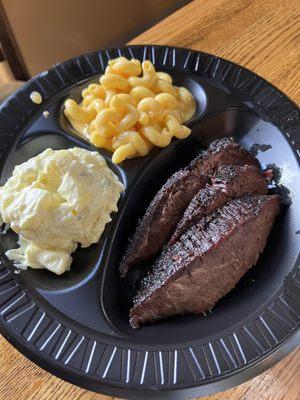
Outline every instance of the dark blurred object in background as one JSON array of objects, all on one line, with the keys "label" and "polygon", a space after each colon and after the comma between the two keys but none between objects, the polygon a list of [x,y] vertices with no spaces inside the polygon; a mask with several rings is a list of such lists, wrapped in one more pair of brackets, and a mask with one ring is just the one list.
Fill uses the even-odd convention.
[{"label": "dark blurred object in background", "polygon": [[23,80],[40,72],[59,62],[80,54],[106,47],[126,44],[130,39],[189,2],[189,0],[41,0],[0,0],[0,41],[4,55],[10,66],[15,78]]}]

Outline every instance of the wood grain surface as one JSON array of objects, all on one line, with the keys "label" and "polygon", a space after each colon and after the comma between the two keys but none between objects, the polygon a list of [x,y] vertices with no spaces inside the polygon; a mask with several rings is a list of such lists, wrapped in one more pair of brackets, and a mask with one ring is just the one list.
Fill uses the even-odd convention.
[{"label": "wood grain surface", "polygon": [[215,54],[246,67],[265,78],[283,91],[298,104],[300,103],[300,15],[300,0],[195,0],[163,21],[130,42],[134,44],[155,44],[180,46]]},{"label": "wood grain surface", "polygon": [[[0,371],[0,400],[109,400],[118,399],[94,393],[88,391],[77,387],[58,378],[43,370],[23,356],[1,337],[0,340],[0,358],[1,362]],[[233,389],[207,397],[200,398],[202,400],[300,400],[300,347],[276,365],[253,379]]]},{"label": "wood grain surface", "polygon": [[[157,44],[181,46],[212,53],[245,66],[265,78],[278,87],[299,104],[300,98],[300,0],[196,0],[133,40],[132,44]],[[0,338],[0,400],[70,400],[112,400],[111,397],[97,394],[78,388],[55,377],[30,362],[2,338]],[[300,400],[300,349],[298,348],[274,367],[253,379],[233,389],[203,399],[208,400]]]}]

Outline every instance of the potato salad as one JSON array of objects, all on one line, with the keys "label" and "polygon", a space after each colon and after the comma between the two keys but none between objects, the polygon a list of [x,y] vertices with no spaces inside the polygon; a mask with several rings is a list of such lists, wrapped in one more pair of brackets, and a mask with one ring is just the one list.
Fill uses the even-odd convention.
[{"label": "potato salad", "polygon": [[104,158],[98,153],[79,148],[74,148],[66,150],[53,150],[49,148],[37,156],[15,167],[13,174],[0,189],[0,213],[3,223],[9,224],[10,228],[19,235],[18,248],[6,251],[7,257],[14,261],[15,266],[22,269],[30,268],[45,268],[59,275],[69,270],[72,262],[72,254],[80,243],[83,248],[99,241],[106,224],[111,220],[110,213],[118,211],[117,204],[124,187],[117,177],[108,167]]}]

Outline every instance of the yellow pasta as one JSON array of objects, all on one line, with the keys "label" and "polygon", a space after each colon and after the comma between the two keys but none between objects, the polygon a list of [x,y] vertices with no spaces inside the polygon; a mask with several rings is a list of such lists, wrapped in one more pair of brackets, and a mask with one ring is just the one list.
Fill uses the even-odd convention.
[{"label": "yellow pasta", "polygon": [[112,67],[112,71],[117,74],[128,76],[136,76],[140,75],[141,71],[141,64],[139,60],[128,60],[124,57],[121,57],[113,61],[112,59],[108,64]]},{"label": "yellow pasta", "polygon": [[164,80],[170,83],[171,85],[173,81],[171,76],[168,74],[164,72],[156,72],[156,79],[159,79]]},{"label": "yellow pasta", "polygon": [[175,87],[169,82],[165,80],[159,79],[157,80],[155,80],[154,85],[153,83],[152,89],[156,94],[163,93],[168,93],[174,97],[176,99],[178,96],[178,92],[177,92]]},{"label": "yellow pasta", "polygon": [[156,146],[161,147],[165,147],[169,145],[171,141],[172,137],[167,130],[159,130],[157,126],[148,125],[142,127],[141,130],[142,135],[146,138],[152,143]]},{"label": "yellow pasta", "polygon": [[95,98],[99,98],[104,99],[105,95],[105,90],[101,85],[97,84],[90,84],[89,86],[82,91],[82,97],[84,98],[89,95],[91,95]]},{"label": "yellow pasta", "polygon": [[137,103],[143,99],[147,97],[154,97],[155,95],[151,90],[145,87],[141,86],[135,86],[130,92],[130,96],[135,99]]},{"label": "yellow pasta", "polygon": [[74,100],[70,99],[68,99],[65,103],[65,114],[69,119],[73,119],[76,121],[83,123],[88,123],[92,121],[93,117],[93,115],[88,111],[90,110],[80,107]]},{"label": "yellow pasta", "polygon": [[137,108],[140,113],[141,119],[145,113],[147,117],[148,115],[148,120],[150,124],[154,124],[158,123],[161,119],[161,116],[162,108],[159,102],[153,98],[149,97],[150,98],[145,98],[140,101],[137,107]]},{"label": "yellow pasta", "polygon": [[127,158],[137,156],[135,155],[143,156],[147,154],[151,151],[152,147],[150,143],[140,135],[140,133],[136,131],[125,131],[113,140],[113,147],[115,151],[112,158],[112,162],[119,163]]},{"label": "yellow pasta", "polygon": [[88,107],[87,105],[87,110],[91,112],[91,114],[94,110],[96,113],[97,114],[101,111],[106,108],[106,106],[105,102],[101,99],[95,99],[94,97],[94,99],[90,101]]},{"label": "yellow pasta", "polygon": [[117,74],[105,74],[100,78],[100,82],[105,89],[120,90],[126,92],[130,90],[130,85],[127,79]]},{"label": "yellow pasta", "polygon": [[189,136],[191,132],[190,128],[180,124],[178,121],[178,119],[171,115],[166,116],[166,128],[163,129],[162,134],[164,134],[168,133],[171,137],[175,137],[179,139],[184,139]]},{"label": "yellow pasta", "polygon": [[97,116],[95,120],[95,129],[99,134],[100,135],[104,137],[113,137],[117,131],[118,124],[120,121],[120,117],[119,113],[115,110],[111,108],[107,108],[107,109],[102,110]]},{"label": "yellow pasta", "polygon": [[183,113],[183,116],[184,120],[188,120],[192,117],[194,113],[195,101],[191,93],[184,87],[180,87],[177,91],[178,91],[178,95],[180,107]]},{"label": "yellow pasta", "polygon": [[155,96],[155,100],[160,103],[161,106],[165,109],[176,109],[177,107],[178,102],[177,101],[171,94],[167,93],[161,93]]},{"label": "yellow pasta", "polygon": [[104,74],[100,78],[99,84],[95,83],[88,85],[82,92],[82,100],[79,104],[71,99],[67,99],[64,106],[64,113],[76,131],[87,138],[97,147],[104,148],[113,153],[112,158],[113,163],[122,163],[126,158],[146,156],[154,146],[163,147],[168,146],[173,138],[182,139],[186,138],[192,131],[183,124],[193,116],[196,108],[193,96],[186,88],[173,86],[172,78],[168,73],[156,71],[152,63],[148,59],[142,63],[134,58],[130,60],[124,57],[120,57],[109,61]]},{"label": "yellow pasta", "polygon": [[139,86],[143,86],[150,89],[154,84],[156,79],[155,74],[155,69],[153,65],[150,61],[147,60],[142,63],[142,67],[143,75],[142,77],[130,77],[128,80],[129,84],[133,87]]},{"label": "yellow pasta", "polygon": [[108,107],[109,105],[111,100],[117,93],[117,91],[115,90],[106,90],[105,96],[105,100],[104,100],[107,105]]}]

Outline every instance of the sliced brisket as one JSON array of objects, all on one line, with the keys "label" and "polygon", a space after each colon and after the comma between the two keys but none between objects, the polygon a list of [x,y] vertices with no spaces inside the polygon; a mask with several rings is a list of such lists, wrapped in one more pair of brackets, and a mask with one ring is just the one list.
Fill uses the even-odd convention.
[{"label": "sliced brisket", "polygon": [[154,265],[153,269],[143,281],[140,290],[134,299],[134,305],[130,312],[130,323],[135,328],[148,321],[153,321],[171,316],[190,313],[197,314],[212,308],[216,302],[232,289],[249,268],[257,262],[259,255],[264,248],[275,218],[279,211],[280,203],[278,196],[262,196],[246,196],[231,200],[222,207],[189,229],[176,243],[165,250]]},{"label": "sliced brisket", "polygon": [[150,204],[143,218],[139,221],[135,232],[129,242],[119,269],[122,277],[126,276],[128,270],[158,253],[170,238],[184,211],[196,193],[208,183],[208,176],[212,175],[218,166],[231,164],[240,165],[248,164],[259,167],[258,161],[247,151],[236,143],[230,138],[224,138],[215,141],[209,146],[208,150],[204,151],[184,169],[177,172],[170,177],[156,195]]},{"label": "sliced brisket", "polygon": [[197,223],[202,218],[210,214],[226,203],[229,199],[241,196],[245,194],[266,194],[268,181],[264,174],[256,167],[252,165],[229,165],[219,167],[212,179],[212,186],[208,186],[200,190],[191,201],[178,224],[170,240],[169,244],[174,244],[184,232],[188,230],[193,225]]}]

